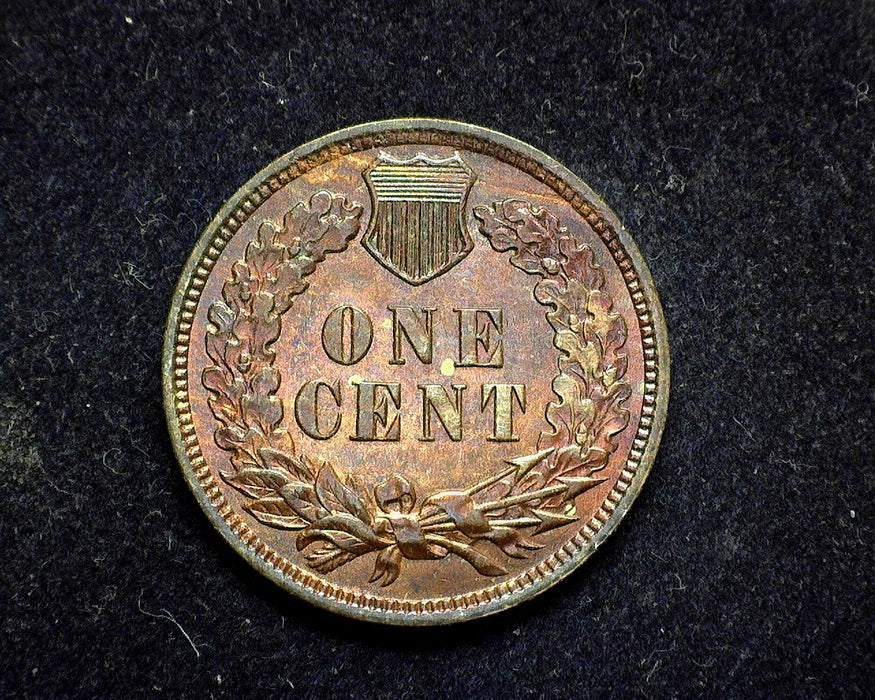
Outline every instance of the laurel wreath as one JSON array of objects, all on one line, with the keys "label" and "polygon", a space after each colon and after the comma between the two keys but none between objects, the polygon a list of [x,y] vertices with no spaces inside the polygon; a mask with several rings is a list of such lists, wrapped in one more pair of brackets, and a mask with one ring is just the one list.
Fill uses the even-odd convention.
[{"label": "laurel wreath", "polygon": [[481,232],[497,252],[511,251],[510,264],[541,279],[534,288],[535,299],[545,307],[560,357],[552,388],[558,398],[548,404],[545,415],[551,429],[541,433],[535,453],[508,460],[503,468],[485,480],[465,489],[440,491],[419,501],[414,485],[400,474],[389,475],[366,487],[351,474],[343,478],[331,464],[297,454],[291,435],[283,425],[283,405],[276,395],[281,379],[272,345],[280,337],[282,317],[309,284],[305,279],[329,253],[343,251],[359,231],[362,206],[323,190],[288,211],[280,225],[264,220],[222,288],[222,299],[209,305],[206,350],[212,363],[201,374],[215,420],[214,442],[230,456],[230,469],[219,472],[223,480],[248,498],[243,507],[254,519],[269,527],[297,531],[295,544],[311,568],[325,574],[371,552],[377,552],[370,581],[387,587],[399,577],[404,560],[434,560],[457,555],[484,576],[508,573],[489,545],[509,558],[524,558],[543,546],[535,536],[578,520],[573,499],[606,480],[598,476],[617,447],[616,437],[629,423],[629,413],[623,406],[632,391],[623,377],[627,367],[625,322],[604,290],[604,271],[594,262],[592,250],[569,233],[552,213],[519,200],[506,200],[473,210]]}]

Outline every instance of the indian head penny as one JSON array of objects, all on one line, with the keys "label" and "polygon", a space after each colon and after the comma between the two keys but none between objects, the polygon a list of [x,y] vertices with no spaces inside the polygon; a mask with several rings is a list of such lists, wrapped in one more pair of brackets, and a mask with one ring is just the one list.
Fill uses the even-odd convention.
[{"label": "indian head penny", "polygon": [[239,190],[208,225],[184,269],[170,311],[164,355],[165,406],[173,442],[186,479],[204,512],[233,548],[268,579],[312,603],[352,617],[407,626],[446,623],[492,614],[538,594],[579,566],[615,528],[640,490],[654,459],[666,413],[670,359],[663,316],[647,267],[621,222],[591,189],[557,162],[519,141],[485,129],[453,122],[411,119],[359,125],[313,141],[272,162]]}]

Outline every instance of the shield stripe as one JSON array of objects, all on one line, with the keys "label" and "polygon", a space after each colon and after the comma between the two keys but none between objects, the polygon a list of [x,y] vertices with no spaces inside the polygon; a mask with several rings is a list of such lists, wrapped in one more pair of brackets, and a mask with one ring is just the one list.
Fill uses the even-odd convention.
[{"label": "shield stripe", "polygon": [[[410,273],[411,277],[417,280],[430,274],[448,263],[458,249],[465,245],[459,228],[455,223],[459,220],[460,202],[400,201],[386,201],[380,200],[374,219],[373,236],[376,249],[395,266]],[[428,231],[430,235],[422,236],[421,231]]]}]

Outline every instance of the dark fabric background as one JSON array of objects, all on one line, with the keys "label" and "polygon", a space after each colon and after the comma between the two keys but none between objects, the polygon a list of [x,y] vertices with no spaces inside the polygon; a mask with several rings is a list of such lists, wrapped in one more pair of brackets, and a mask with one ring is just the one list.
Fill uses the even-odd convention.
[{"label": "dark fabric background", "polygon": [[[360,697],[873,697],[873,686],[873,245],[875,128],[875,6],[870,2],[639,2],[458,4],[256,3],[132,2],[3,2],[0,332],[0,695],[29,697],[122,695]],[[671,412],[659,457],[636,506],[606,545],[569,579],[530,603],[490,619],[444,629],[402,630],[351,622],[296,601],[251,571],[212,529],[187,489],[171,450],[162,412],[160,364],[162,333],[173,287],[196,238],[223,202],[255,172],[288,149],[339,127],[402,115],[454,118],[503,131],[539,147],[583,177],[623,219],[647,258],[665,307],[673,354]]]}]

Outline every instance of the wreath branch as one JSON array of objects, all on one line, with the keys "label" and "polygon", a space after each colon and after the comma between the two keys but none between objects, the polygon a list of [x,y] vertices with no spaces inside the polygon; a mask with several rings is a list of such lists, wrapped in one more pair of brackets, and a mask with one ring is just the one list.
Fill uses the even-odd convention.
[{"label": "wreath branch", "polygon": [[211,363],[201,374],[216,421],[215,442],[230,455],[230,469],[219,474],[227,483],[248,497],[244,509],[265,526],[297,532],[295,544],[312,568],[325,574],[373,551],[376,555],[371,581],[387,587],[399,577],[404,560],[442,559],[454,554],[485,577],[508,573],[483,542],[512,558],[524,558],[544,545],[529,538],[576,521],[574,498],[606,480],[598,475],[617,446],[616,435],[628,425],[629,413],[623,406],[631,391],[623,378],[627,367],[625,323],[604,291],[604,275],[587,246],[575,240],[550,212],[514,199],[475,209],[481,232],[497,252],[512,251],[510,262],[524,272],[542,277],[535,287],[535,299],[544,306],[560,355],[553,390],[557,398],[549,403],[544,414],[550,429],[541,433],[536,453],[508,460],[505,468],[466,489],[437,492],[419,501],[414,486],[401,475],[386,476],[367,488],[351,476],[344,478],[328,463],[297,455],[292,438],[283,425],[283,406],[276,396],[281,380],[272,346],[280,336],[282,316],[308,285],[305,279],[329,253],[343,251],[359,231],[362,206],[325,191],[290,209],[280,226],[265,220],[224,284],[221,299],[209,307],[206,346]]},{"label": "wreath branch", "polygon": [[[552,387],[557,399],[548,404],[544,415],[552,430],[541,432],[538,448],[555,448],[543,464],[518,485],[523,492],[563,484],[567,479],[586,478],[603,469],[618,445],[615,437],[629,424],[629,413],[624,405],[632,389],[624,379],[629,359],[622,350],[628,336],[623,316],[613,310],[613,302],[604,290],[605,279],[603,269],[595,263],[592,249],[574,237],[549,210],[518,200],[504,200],[487,207],[477,207],[473,213],[480,222],[480,230],[497,252],[511,251],[510,263],[529,274],[541,277],[534,290],[535,300],[551,309],[545,315],[554,332],[554,346],[560,351],[559,374],[554,378]],[[558,491],[544,499],[544,505],[559,507],[574,497]]]}]

